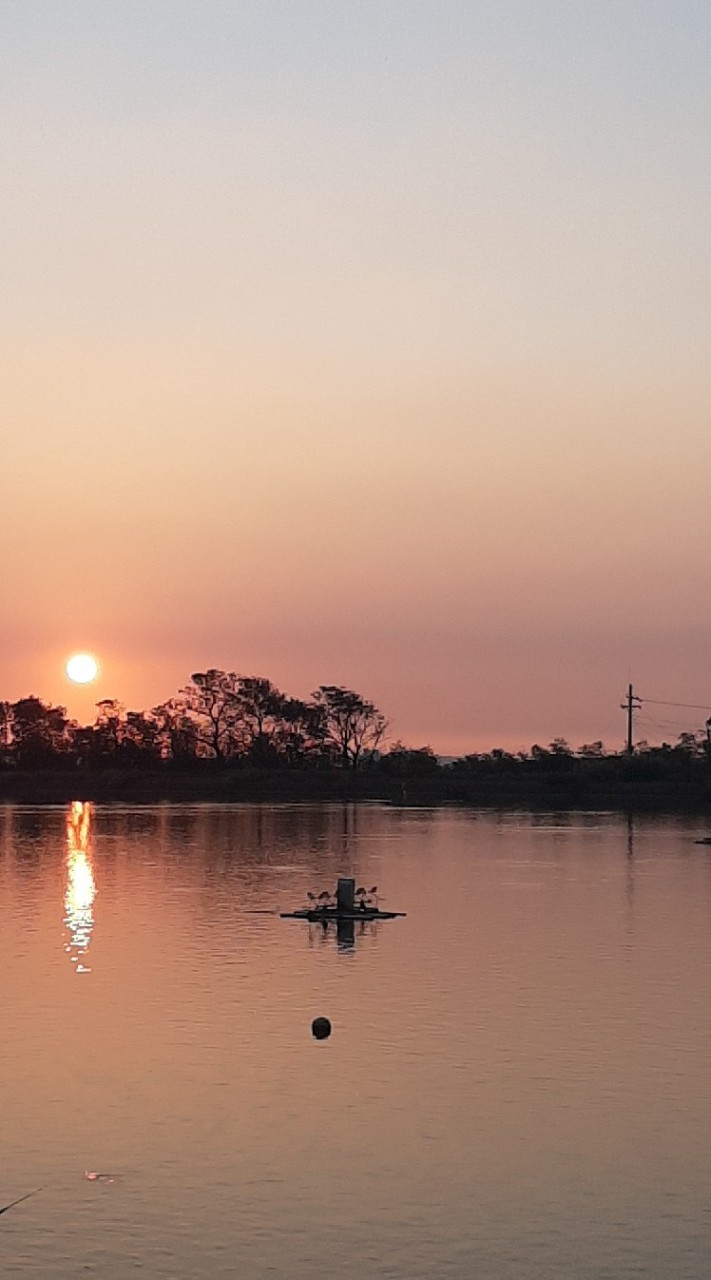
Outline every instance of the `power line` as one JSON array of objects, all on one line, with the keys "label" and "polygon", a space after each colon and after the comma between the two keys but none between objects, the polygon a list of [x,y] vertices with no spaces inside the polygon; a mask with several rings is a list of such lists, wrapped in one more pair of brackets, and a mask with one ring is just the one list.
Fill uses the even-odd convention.
[{"label": "power line", "polygon": [[666,719],[653,718],[639,714],[636,719],[636,724],[646,728],[668,731],[688,728],[688,721],[680,719],[674,721]]},{"label": "power line", "polygon": [[656,705],[660,705],[690,709],[697,709],[711,711],[711,706],[699,704],[688,704],[641,697],[640,701],[644,703],[651,703]]}]

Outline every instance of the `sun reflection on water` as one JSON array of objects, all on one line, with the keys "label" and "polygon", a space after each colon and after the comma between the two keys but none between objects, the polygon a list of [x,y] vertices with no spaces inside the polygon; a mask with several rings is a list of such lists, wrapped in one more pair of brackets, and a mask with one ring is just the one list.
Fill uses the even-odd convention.
[{"label": "sun reflection on water", "polygon": [[91,814],[91,804],[75,800],[70,806],[67,816],[66,829],[67,852],[66,856],[67,878],[64,902],[65,908],[64,924],[68,934],[65,950],[76,965],[76,972],[91,972],[81,961],[89,949],[94,924],[93,905],[96,894],[96,888],[90,854]]}]

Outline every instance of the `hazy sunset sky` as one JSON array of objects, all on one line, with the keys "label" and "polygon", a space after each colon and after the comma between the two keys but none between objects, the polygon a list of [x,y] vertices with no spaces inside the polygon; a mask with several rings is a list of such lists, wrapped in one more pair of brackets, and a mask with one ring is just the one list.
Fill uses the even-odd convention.
[{"label": "hazy sunset sky", "polygon": [[[112,696],[141,709],[163,700],[208,665],[266,677],[300,697],[324,682],[348,685],[376,701],[404,742],[452,752],[565,738],[619,745],[625,724],[618,706],[630,677],[644,697],[711,705],[710,142],[711,6],[703,0],[40,0],[10,0],[0,8],[2,501],[0,698],[36,693],[89,720],[96,698]],[[97,653],[103,675],[88,693],[67,686],[62,662],[76,648]],[[702,722],[709,713],[647,707],[645,733],[655,739]]]}]

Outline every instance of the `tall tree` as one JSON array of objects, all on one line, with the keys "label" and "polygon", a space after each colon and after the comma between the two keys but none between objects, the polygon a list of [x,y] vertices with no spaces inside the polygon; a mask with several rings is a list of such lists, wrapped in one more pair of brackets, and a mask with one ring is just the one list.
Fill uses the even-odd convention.
[{"label": "tall tree", "polygon": [[239,679],[235,673],[229,673],[216,669],[209,669],[204,672],[193,673],[189,684],[181,692],[187,710],[195,719],[198,726],[198,741],[202,748],[218,759],[224,759],[245,749],[248,735],[244,720],[239,690]]},{"label": "tall tree", "polygon": [[315,705],[321,709],[324,717],[326,743],[331,745],[344,767],[356,768],[377,750],[387,730],[387,721],[375,705],[353,691],[340,686],[321,686],[313,695]]},{"label": "tall tree", "polygon": [[97,714],[94,731],[95,750],[104,755],[117,755],[123,740],[126,715],[124,706],[115,699],[105,699],[97,703]]},{"label": "tall tree", "polygon": [[182,698],[174,698],[152,708],[150,715],[156,730],[155,740],[157,753],[163,758],[178,761],[194,760],[199,753],[199,728],[195,719],[191,717]]},{"label": "tall tree", "polygon": [[241,716],[248,738],[248,746],[251,755],[258,759],[265,757],[273,746],[275,736],[282,723],[282,718],[287,702],[286,698],[269,679],[262,677],[247,677],[239,676],[237,683],[237,696],[239,700]]},{"label": "tall tree", "polygon": [[278,758],[292,765],[302,765],[308,761],[324,756],[324,748],[327,732],[325,715],[322,707],[312,702],[286,697],[282,706],[280,722],[275,729],[272,739],[272,745]]},{"label": "tall tree", "polygon": [[68,751],[71,746],[71,727],[64,707],[45,704],[38,697],[30,696],[19,700],[11,705],[11,732],[13,752],[20,761],[29,763],[43,760],[50,756]]},{"label": "tall tree", "polygon": [[148,756],[160,757],[159,734],[159,728],[154,718],[144,712],[127,710],[123,728],[122,753],[130,759],[139,760]]}]

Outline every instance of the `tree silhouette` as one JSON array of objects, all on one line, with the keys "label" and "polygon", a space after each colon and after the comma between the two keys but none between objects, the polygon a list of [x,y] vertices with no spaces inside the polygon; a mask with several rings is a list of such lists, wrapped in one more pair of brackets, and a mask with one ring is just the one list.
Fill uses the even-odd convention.
[{"label": "tree silhouette", "polygon": [[13,719],[12,710],[12,704],[8,701],[0,701],[0,751],[5,752],[10,748],[12,739],[12,723]]},{"label": "tree silhouette", "polygon": [[283,716],[288,700],[269,679],[262,677],[247,677],[239,676],[237,680],[237,697],[242,722],[245,729],[245,743],[250,755],[256,762],[265,761],[271,753],[275,745],[275,738],[283,722]]},{"label": "tree silhouette", "polygon": [[239,679],[235,673],[229,673],[216,669],[209,669],[205,672],[194,673],[188,686],[181,690],[185,708],[196,721],[198,728],[198,743],[207,753],[223,760],[244,748],[247,735],[239,692]]},{"label": "tree silhouette", "polygon": [[199,752],[199,731],[197,721],[190,716],[185,704],[185,699],[173,698],[152,708],[150,716],[156,727],[156,750],[160,758],[183,762],[196,759]]},{"label": "tree silhouette", "polygon": [[387,722],[381,712],[371,703],[355,692],[340,686],[323,685],[313,695],[314,703],[323,712],[325,733],[324,738],[326,744],[330,745],[343,767],[357,768],[364,758],[371,757],[383,739],[387,728]]},{"label": "tree silhouette", "polygon": [[23,763],[37,763],[49,757],[67,752],[71,745],[71,729],[65,708],[60,706],[54,707],[31,695],[10,705],[10,731],[14,756]]}]

